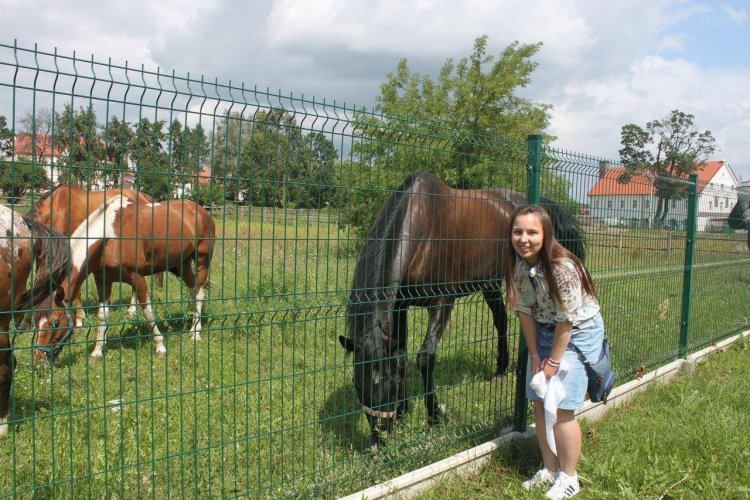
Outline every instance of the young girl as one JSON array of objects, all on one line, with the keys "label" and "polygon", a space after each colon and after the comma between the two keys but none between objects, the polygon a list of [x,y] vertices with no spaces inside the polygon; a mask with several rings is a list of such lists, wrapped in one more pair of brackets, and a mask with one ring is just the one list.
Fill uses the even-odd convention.
[{"label": "young girl", "polygon": [[[580,427],[573,412],[582,406],[587,385],[585,368],[573,346],[578,347],[588,360],[598,360],[603,342],[604,328],[592,278],[580,260],[557,241],[550,216],[542,207],[534,205],[517,207],[512,216],[507,249],[510,261],[505,274],[509,303],[518,316],[529,354],[529,361],[526,376],[526,397],[533,401],[536,421],[536,433],[545,466],[522,485],[527,489],[546,484],[552,484],[546,498],[570,498],[580,491],[576,468],[580,457],[582,441]],[[551,449],[546,437],[544,403],[530,386],[531,378],[542,370],[548,380],[557,373],[563,359],[570,369],[558,374],[566,395],[559,404],[553,431],[557,456]]]}]

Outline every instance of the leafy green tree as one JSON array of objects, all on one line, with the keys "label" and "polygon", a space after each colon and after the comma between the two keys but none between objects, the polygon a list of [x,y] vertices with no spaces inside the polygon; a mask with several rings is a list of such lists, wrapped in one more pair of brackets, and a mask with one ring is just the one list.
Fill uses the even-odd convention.
[{"label": "leafy green tree", "polygon": [[7,120],[5,116],[0,115],[0,155],[9,157],[12,156],[13,150],[13,144],[14,134],[12,130],[8,128]]},{"label": "leafy green tree", "polygon": [[134,138],[134,133],[130,124],[120,120],[114,115],[105,127],[104,134],[104,140],[108,165],[105,177],[109,179],[115,184],[120,184],[122,181],[122,174],[129,170],[129,154],[128,149]]},{"label": "leafy green tree", "polygon": [[192,190],[188,196],[188,198],[203,206],[216,205],[221,205],[226,203],[226,195],[223,186],[219,184],[210,184],[201,182],[197,184],[196,188]]},{"label": "leafy green tree", "polygon": [[60,174],[63,180],[79,186],[85,187],[96,181],[106,157],[105,144],[99,137],[97,132],[98,126],[95,112],[91,106],[87,109],[82,107],[76,112],[70,104],[66,104],[62,112],[57,116],[58,130],[58,147],[61,153],[63,167]]},{"label": "leafy green tree", "polygon": [[[487,36],[475,39],[472,55],[457,61],[447,58],[436,79],[411,72],[405,59],[400,61],[394,72],[388,74],[375,103],[380,116],[362,113],[356,117],[355,127],[357,140],[351,151],[361,173],[354,173],[350,182],[344,181],[348,193],[338,193],[339,224],[355,226],[357,234],[366,234],[386,196],[405,179],[406,174],[416,171],[430,171],[455,188],[478,188],[503,185],[525,191],[526,173],[524,167],[527,135],[542,133],[549,124],[551,105],[536,103],[518,96],[518,91],[529,84],[537,64],[533,59],[541,47],[541,43],[531,44],[512,43],[496,56],[487,53]],[[557,189],[564,179],[554,179],[555,190],[567,199],[567,189]]]},{"label": "leafy green tree", "polygon": [[645,175],[653,180],[658,200],[655,217],[658,222],[663,224],[668,214],[670,200],[686,198],[687,192],[684,183],[675,180],[693,172],[716,151],[715,139],[709,130],[699,131],[694,128],[694,116],[675,109],[666,118],[647,123],[645,129],[635,124],[624,125],[621,130],[621,140],[620,159],[625,171],[619,182],[629,182],[631,176],[638,174]]},{"label": "leafy green tree", "polygon": [[28,160],[16,160],[15,162],[5,161],[0,161],[0,188],[10,203],[16,203],[26,192],[48,186],[49,182],[44,168],[36,162]]},{"label": "leafy green tree", "polygon": [[142,118],[137,125],[129,149],[130,156],[135,163],[137,172],[136,181],[139,190],[159,200],[171,198],[172,194],[172,187],[168,154],[164,151],[164,145],[166,141],[165,122],[161,120],[153,122],[146,118]]},{"label": "leafy green tree", "polygon": [[322,208],[334,203],[337,183],[336,174],[336,162],[339,156],[334,144],[322,132],[313,132],[302,139],[301,157],[300,168],[295,174],[294,182],[292,186],[292,198],[296,206],[300,208]]},{"label": "leafy green tree", "polygon": [[[410,71],[406,59],[402,59],[394,72],[387,75],[386,82],[381,85],[381,95],[376,98],[376,110],[393,117],[400,117],[426,124],[418,127],[458,130],[466,140],[473,135],[503,136],[508,138],[525,140],[528,135],[542,131],[548,126],[551,106],[546,104],[538,104],[518,96],[517,91],[531,83],[531,74],[539,64],[532,60],[543,44],[521,44],[516,41],[507,46],[497,58],[487,52],[488,36],[481,36],[475,40],[472,54],[456,63],[449,57],[442,66],[437,81]],[[482,145],[470,140],[456,144],[458,151],[473,152],[480,150]]]}]

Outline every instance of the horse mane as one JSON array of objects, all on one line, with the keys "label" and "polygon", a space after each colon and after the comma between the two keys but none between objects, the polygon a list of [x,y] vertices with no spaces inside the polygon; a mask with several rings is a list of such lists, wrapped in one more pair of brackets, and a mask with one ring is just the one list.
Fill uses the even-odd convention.
[{"label": "horse mane", "polygon": [[728,217],[728,224],[731,229],[746,229],[750,230],[750,194],[738,192],[738,199]]},{"label": "horse mane", "polygon": [[28,310],[35,307],[46,299],[60,286],[70,273],[71,265],[71,251],[68,239],[62,234],[43,224],[37,222],[27,215],[22,217],[23,222],[29,227],[33,237],[33,248],[37,265],[37,273],[32,288],[24,292],[19,302],[15,307],[20,310]]},{"label": "horse mane", "polygon": [[56,190],[66,184],[64,183],[59,183],[51,189],[46,192],[40,197],[35,205],[31,209],[27,214],[28,217],[35,219],[38,215],[42,205],[47,199],[52,197],[52,196]]},{"label": "horse mane", "polygon": [[[543,196],[540,200],[540,204],[549,214],[553,224],[556,237],[564,247],[570,251],[583,262],[585,262],[586,253],[584,232],[578,220],[573,214],[558,203]],[[504,187],[496,187],[491,189],[499,194],[506,200],[515,206],[526,203],[526,195],[517,191]]]},{"label": "horse mane", "polygon": [[552,221],[555,231],[556,238],[564,247],[575,255],[582,263],[585,262],[586,253],[584,232],[578,220],[573,214],[558,203],[544,197],[540,199],[540,204],[548,213]]},{"label": "horse mane", "polygon": [[365,244],[357,260],[351,291],[347,308],[347,328],[349,339],[355,342],[362,339],[361,333],[368,331],[366,327],[372,320],[378,304],[385,299],[386,277],[390,274],[386,257],[397,243],[403,225],[405,212],[415,184],[418,180],[435,179],[431,174],[417,173],[408,177],[388,198],[380,210],[376,220],[369,232]]}]

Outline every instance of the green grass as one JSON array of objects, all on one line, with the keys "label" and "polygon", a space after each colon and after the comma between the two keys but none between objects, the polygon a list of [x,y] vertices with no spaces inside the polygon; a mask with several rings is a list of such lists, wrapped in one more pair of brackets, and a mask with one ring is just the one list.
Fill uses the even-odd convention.
[{"label": "green grass", "polygon": [[[515,378],[512,372],[497,383],[486,381],[494,372],[496,342],[490,314],[480,295],[460,298],[439,348],[436,374],[437,394],[450,410],[447,426],[426,427],[421,377],[412,363],[427,326],[427,313],[414,308],[409,317],[408,393],[413,399],[410,410],[379,456],[369,452],[369,431],[353,394],[350,361],[336,339],[345,333],[345,305],[356,258],[350,234],[331,223],[301,217],[295,222],[271,222],[252,214],[247,218],[217,218],[219,236],[210,276],[209,298],[204,309],[204,339],[196,343],[185,333],[190,324],[189,295],[173,276],[153,294],[159,324],[166,337],[167,357],[155,358],[149,331],[140,312],[134,321],[124,314],[131,290],[115,288],[105,360],[89,361],[95,335],[95,288],[91,280],[83,298],[91,315],[62,354],[54,369],[32,362],[31,332],[19,332],[15,340],[17,361],[11,435],[0,442],[0,454],[10,459],[0,462],[0,496],[167,496],[303,495],[328,496],[351,492],[419,467],[486,440],[512,422]],[[645,367],[654,367],[676,357],[679,336],[682,250],[610,248],[603,235],[591,234],[590,265],[597,279],[614,359],[623,382]],[[713,251],[698,251],[698,262],[714,266],[696,270],[691,347],[707,344],[742,327],[750,296],[750,262],[734,241],[726,237],[697,244]],[[517,344],[517,324],[513,320],[511,345]],[[655,236],[654,232],[633,232],[632,236]],[[646,240],[631,237],[627,245]]]},{"label": "green grass", "polygon": [[[582,483],[581,499],[594,498],[643,499],[650,498],[706,498],[710,499],[743,498],[750,496],[750,434],[744,431],[750,427],[750,342],[746,339],[738,342],[726,352],[714,354],[692,374],[683,373],[665,385],[655,384],[623,405],[610,410],[603,419],[595,422],[583,421],[583,456],[578,470]],[[513,442],[497,453],[477,472],[444,480],[430,490],[422,493],[418,498],[542,498],[544,490],[525,492],[520,484],[541,465],[541,457],[534,439]]]}]

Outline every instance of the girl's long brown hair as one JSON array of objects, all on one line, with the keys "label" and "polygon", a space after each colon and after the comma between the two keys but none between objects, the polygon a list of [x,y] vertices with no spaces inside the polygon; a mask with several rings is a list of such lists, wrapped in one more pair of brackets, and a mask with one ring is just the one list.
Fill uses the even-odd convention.
[{"label": "girl's long brown hair", "polygon": [[508,295],[508,302],[511,307],[516,303],[517,292],[514,281],[514,273],[517,261],[520,257],[516,253],[512,244],[513,223],[518,216],[531,214],[536,215],[541,222],[543,230],[543,242],[538,265],[547,278],[550,290],[556,303],[561,307],[562,301],[557,282],[553,279],[552,266],[566,259],[571,261],[579,274],[581,281],[582,291],[592,297],[597,298],[595,287],[590,274],[578,257],[564,247],[556,238],[552,221],[547,211],[539,205],[518,205],[512,214],[508,226],[507,234],[506,253],[508,257],[506,261],[505,276],[506,288]]}]

